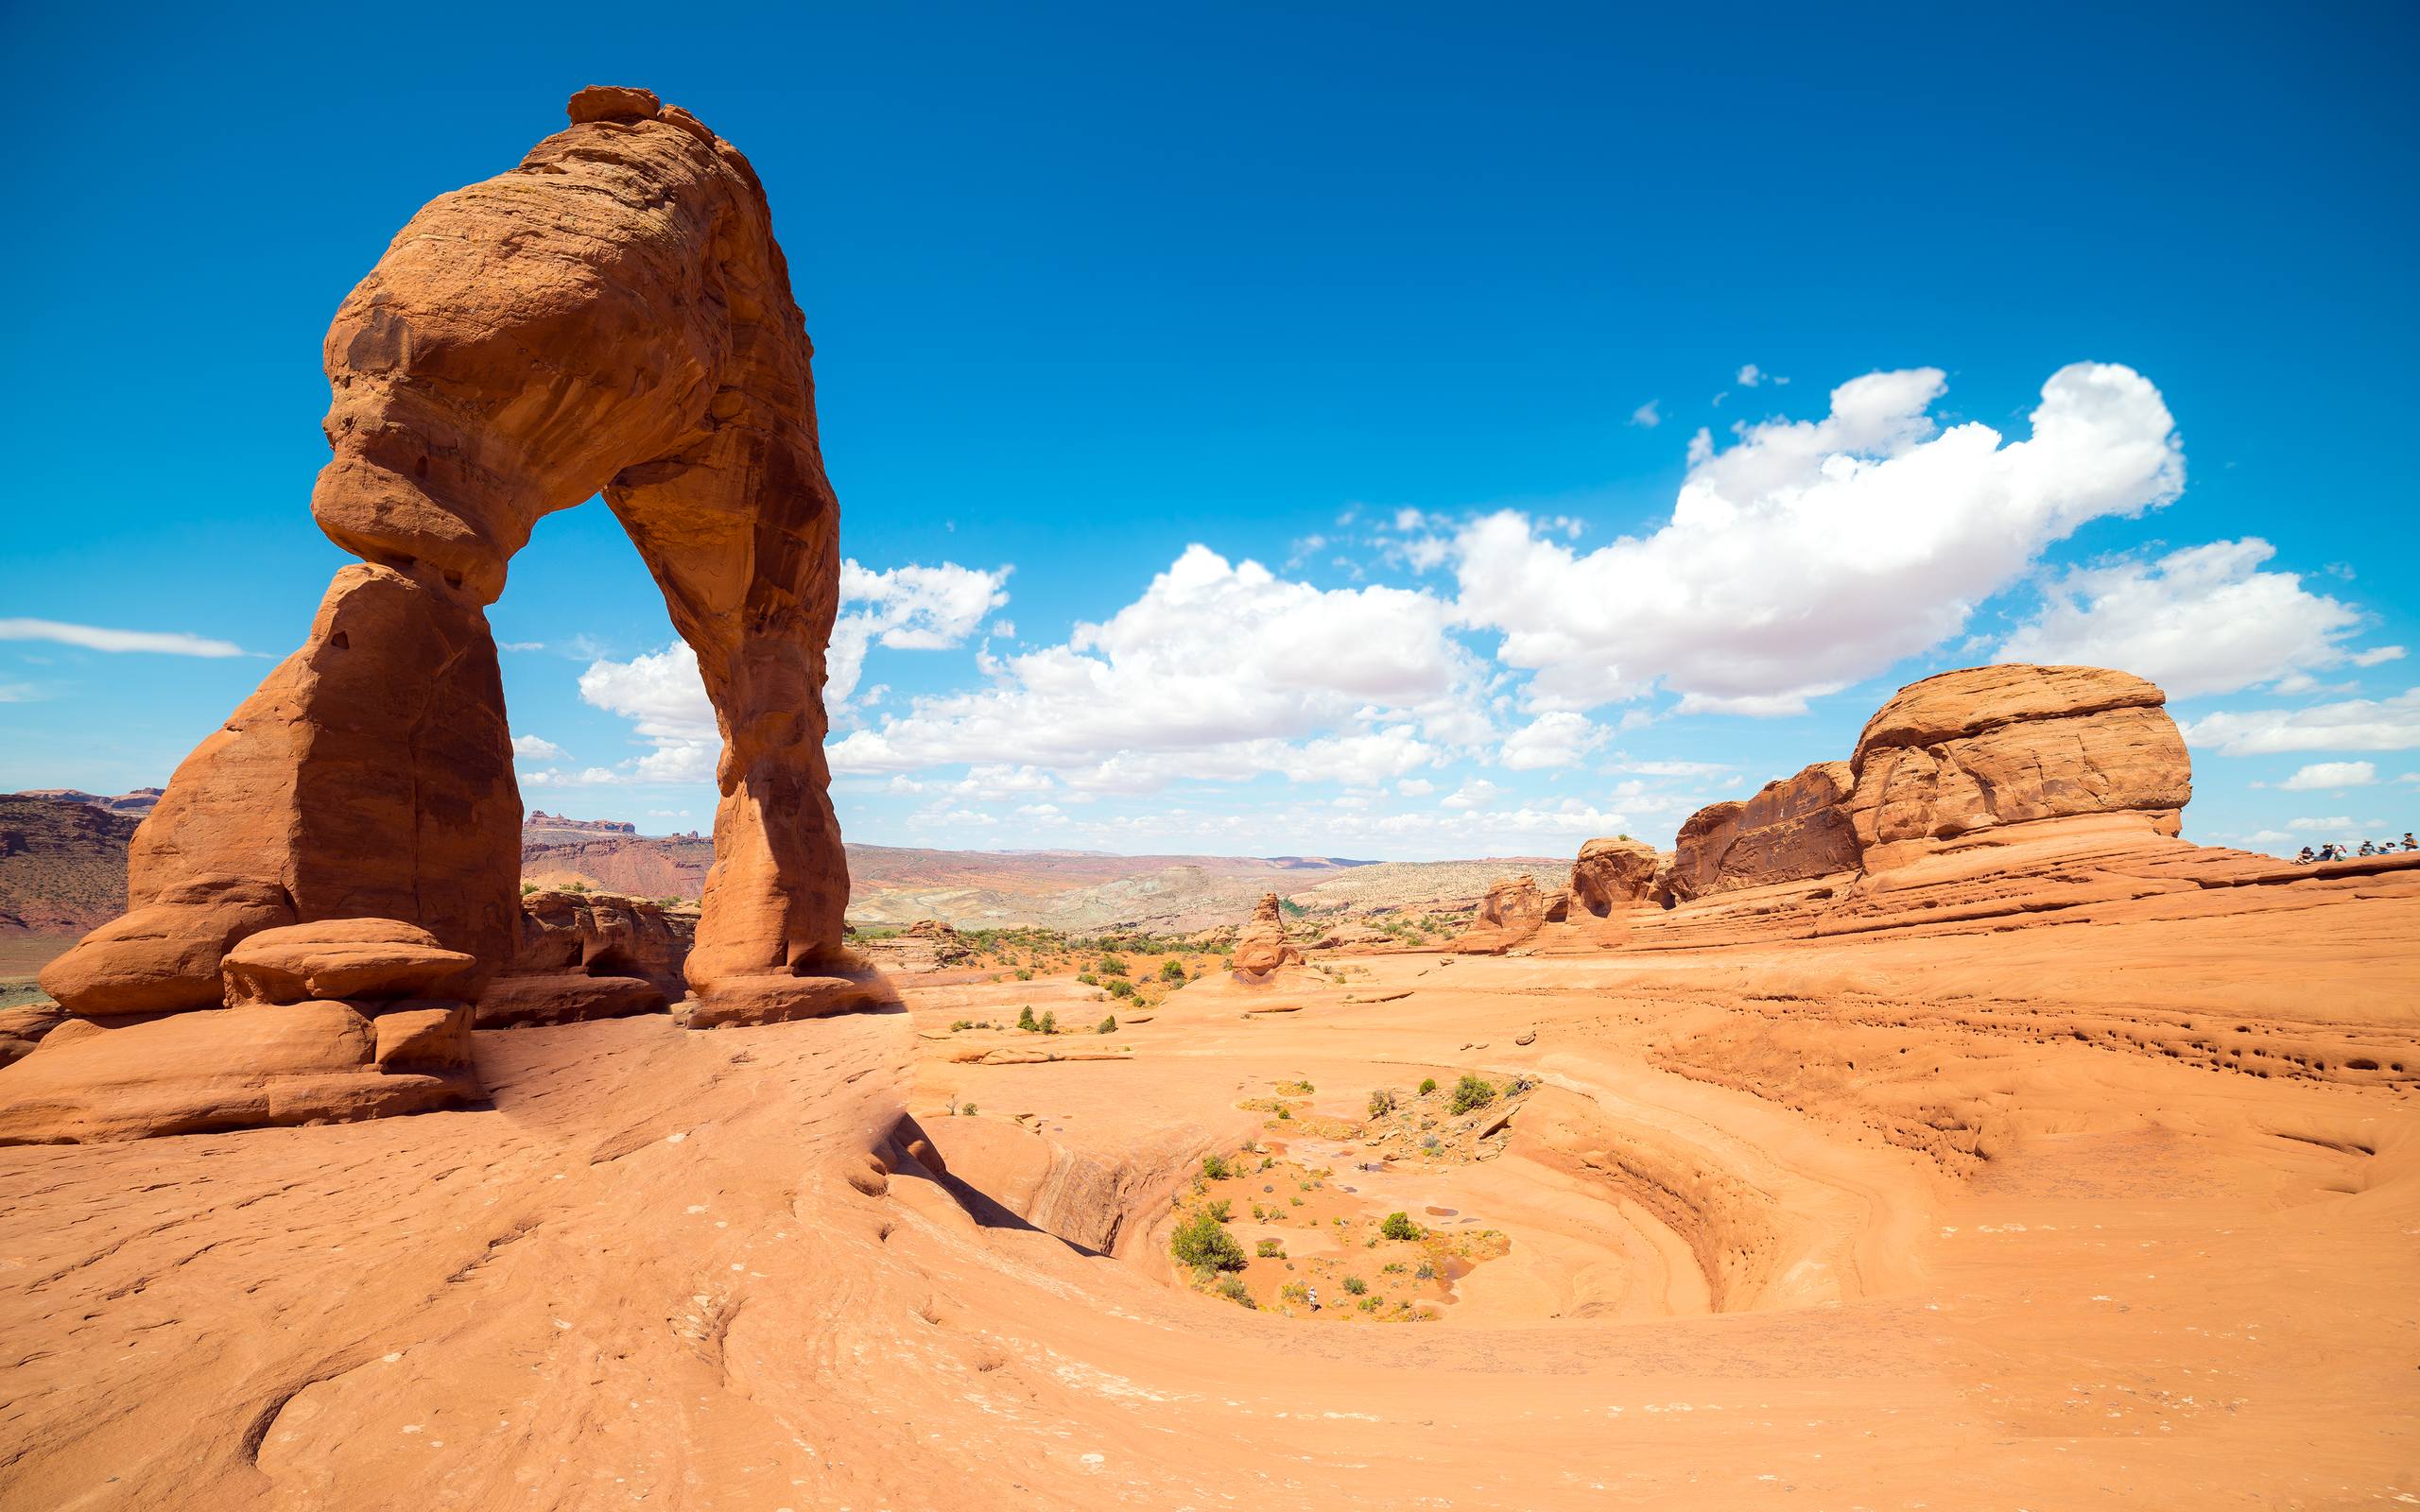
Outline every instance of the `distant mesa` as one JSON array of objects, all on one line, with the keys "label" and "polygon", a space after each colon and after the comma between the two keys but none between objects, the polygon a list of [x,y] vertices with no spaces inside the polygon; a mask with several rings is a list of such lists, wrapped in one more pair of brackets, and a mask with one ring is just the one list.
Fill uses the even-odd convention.
[{"label": "distant mesa", "polygon": [[525,814],[523,824],[525,832],[536,830],[634,835],[638,833],[636,825],[630,821],[576,819],[533,809]]}]

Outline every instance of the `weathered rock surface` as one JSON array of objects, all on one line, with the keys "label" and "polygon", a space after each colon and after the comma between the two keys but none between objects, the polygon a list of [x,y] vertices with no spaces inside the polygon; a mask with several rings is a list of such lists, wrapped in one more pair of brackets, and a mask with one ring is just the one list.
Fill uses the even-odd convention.
[{"label": "weathered rock surface", "polygon": [[1680,830],[1667,885],[1673,898],[1685,900],[1741,887],[1817,877],[1858,868],[1859,848],[1844,804],[1852,784],[1850,763],[1814,764],[1791,777],[1770,782],[1749,800],[1718,803],[1694,813]]},{"label": "weathered rock surface", "polygon": [[1259,900],[1251,919],[1237,935],[1233,953],[1236,971],[1253,975],[1265,975],[1284,966],[1303,964],[1303,953],[1286,939],[1281,905],[1277,894],[1268,893]]},{"label": "weathered rock surface", "polygon": [[348,919],[285,926],[253,934],[228,952],[222,963],[227,1006],[331,1000],[428,998],[455,994],[477,972],[475,958],[440,947],[429,931],[390,919]]},{"label": "weathered rock surface", "polygon": [[1605,837],[1585,841],[1572,868],[1569,892],[1577,908],[1588,914],[1602,918],[1619,909],[1640,906],[1648,902],[1664,860],[1656,850],[1644,842],[1622,837]]},{"label": "weathered rock surface", "polygon": [[1561,889],[1550,895],[1542,892],[1532,875],[1525,873],[1493,882],[1483,894],[1470,929],[1449,944],[1452,950],[1471,954],[1496,954],[1534,937],[1544,924],[1567,919],[1571,894]]},{"label": "weathered rock surface", "polygon": [[2174,836],[2190,792],[2190,759],[2158,688],[2139,678],[2108,669],[2015,664],[1947,672],[1904,688],[1868,722],[1850,765],[1854,788],[1846,805],[1867,871],[1884,870],[1926,853],[1937,843],[1991,827],[2084,815],[2135,814],[2152,833]]},{"label": "weathered rock surface", "polygon": [[510,967],[486,988],[477,1001],[476,1023],[483,1028],[573,1022],[663,1010],[683,994],[683,969],[698,919],[694,911],[616,895],[543,889],[525,895],[520,944]]},{"label": "weathered rock surface", "polygon": [[[391,1073],[379,1065],[380,1023],[347,1003],[308,1002],[185,1012],[109,1029],[74,1020],[55,1030],[8,1070],[0,1091],[0,1144],[86,1142],[231,1128],[348,1120],[454,1106],[477,1095],[464,1043],[451,1046],[458,1057],[440,1066],[436,1051],[406,1057]],[[406,1022],[419,1029],[425,1022],[414,1012]]]},{"label": "weathered rock surface", "polygon": [[[306,643],[184,762],[131,844],[128,915],[51,964],[42,981],[67,1009],[89,1018],[205,1008],[222,1001],[222,958],[245,936],[283,925],[358,919],[401,919],[473,963],[458,990],[472,996],[516,954],[521,809],[486,607],[538,519],[602,491],[663,589],[674,625],[694,652],[724,737],[714,864],[685,974],[714,1022],[770,1022],[881,1000],[880,981],[840,945],[848,883],[822,751],[824,656],[838,598],[837,504],[821,466],[807,341],[761,187],[746,159],[688,114],[635,89],[589,89],[574,98],[571,128],[539,144],[515,170],[435,199],[415,215],[337,311],[323,350],[333,401],[323,427],[335,453],[314,488],[313,515],[330,539],[363,560],[336,574]],[[220,1022],[191,1047],[234,1057],[219,1074],[240,1075],[246,1052]]]}]

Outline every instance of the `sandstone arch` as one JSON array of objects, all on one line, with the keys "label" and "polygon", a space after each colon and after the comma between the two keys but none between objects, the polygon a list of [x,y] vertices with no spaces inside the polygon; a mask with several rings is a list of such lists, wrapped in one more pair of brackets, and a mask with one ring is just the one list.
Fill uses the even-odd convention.
[{"label": "sandstone arch", "polygon": [[[470,998],[510,956],[517,928],[520,806],[487,607],[539,518],[602,492],[661,585],[674,626],[695,651],[723,734],[716,842],[683,1015],[696,1024],[797,1018],[861,1005],[881,992],[879,979],[840,946],[848,880],[822,754],[824,655],[838,602],[838,507],[819,454],[808,341],[760,184],[745,157],[686,112],[637,89],[588,88],[571,99],[571,128],[541,142],[515,169],[437,198],[417,213],[336,314],[323,352],[334,401],[324,424],[334,454],[315,486],[312,513],[328,537],[362,560],[337,573],[305,644],[185,761],[132,846],[129,916],[91,935],[43,973],[43,985],[74,1014],[104,1024],[236,1002],[221,961],[245,937],[279,926],[384,919],[424,929],[449,968],[389,972],[415,1001]],[[400,936],[374,944],[401,957],[430,948]]]}]

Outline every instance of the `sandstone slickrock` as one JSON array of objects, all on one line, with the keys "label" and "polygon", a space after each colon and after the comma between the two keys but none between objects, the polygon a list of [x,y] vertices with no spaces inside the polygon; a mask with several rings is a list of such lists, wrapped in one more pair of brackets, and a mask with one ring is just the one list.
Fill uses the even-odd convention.
[{"label": "sandstone slickrock", "polygon": [[1653,846],[1627,837],[1605,837],[1585,841],[1572,868],[1569,892],[1580,910],[1598,917],[1648,902],[1663,860]]},{"label": "sandstone slickrock", "polygon": [[1236,971],[1257,976],[1272,972],[1284,966],[1303,964],[1303,953],[1286,939],[1280,901],[1275,893],[1267,893],[1257,902],[1253,917],[1237,936],[1233,955]]},{"label": "sandstone slickrock", "polygon": [[[70,1011],[89,1018],[199,1009],[220,1002],[222,958],[246,936],[275,926],[370,918],[414,923],[474,963],[459,990],[472,997],[515,953],[521,811],[492,635],[484,613],[538,519],[602,492],[664,591],[673,624],[695,654],[723,737],[714,862],[687,971],[693,1022],[762,1023],[883,1002],[879,976],[841,946],[847,872],[827,789],[821,686],[838,591],[838,506],[821,465],[807,340],[759,181],[744,157],[688,114],[640,90],[597,87],[574,96],[571,128],[538,144],[516,168],[424,206],[339,307],[323,348],[333,402],[323,425],[334,453],[313,490],[313,516],[332,541],[363,560],[336,574],[306,643],[186,759],[131,844],[129,917],[93,935],[43,972],[43,986]],[[207,1046],[240,1072],[246,1048],[221,1038]]]}]

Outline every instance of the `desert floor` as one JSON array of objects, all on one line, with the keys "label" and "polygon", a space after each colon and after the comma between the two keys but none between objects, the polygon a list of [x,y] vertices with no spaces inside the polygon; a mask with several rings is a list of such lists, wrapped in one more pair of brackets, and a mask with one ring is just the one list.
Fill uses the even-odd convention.
[{"label": "desert floor", "polygon": [[[907,1011],[696,1034],[658,1017],[479,1035],[493,1108],[363,1124],[0,1151],[0,1506],[852,1508],[2350,1507],[2420,1503],[2419,874],[2125,900],[2057,915],[1814,940],[1454,958],[1436,952],[1325,957],[1256,984],[1213,971],[1103,1034],[1092,987],[986,969],[905,976]],[[1171,1228],[1220,1199],[1249,1260],[1229,1299],[1169,1260]],[[1028,1005],[1081,1031],[1045,1037],[1002,1027]],[[1467,1072],[1497,1096],[1459,1117],[1443,1102]],[[1381,1240],[1375,1223],[1400,1210],[1425,1237]]]}]

